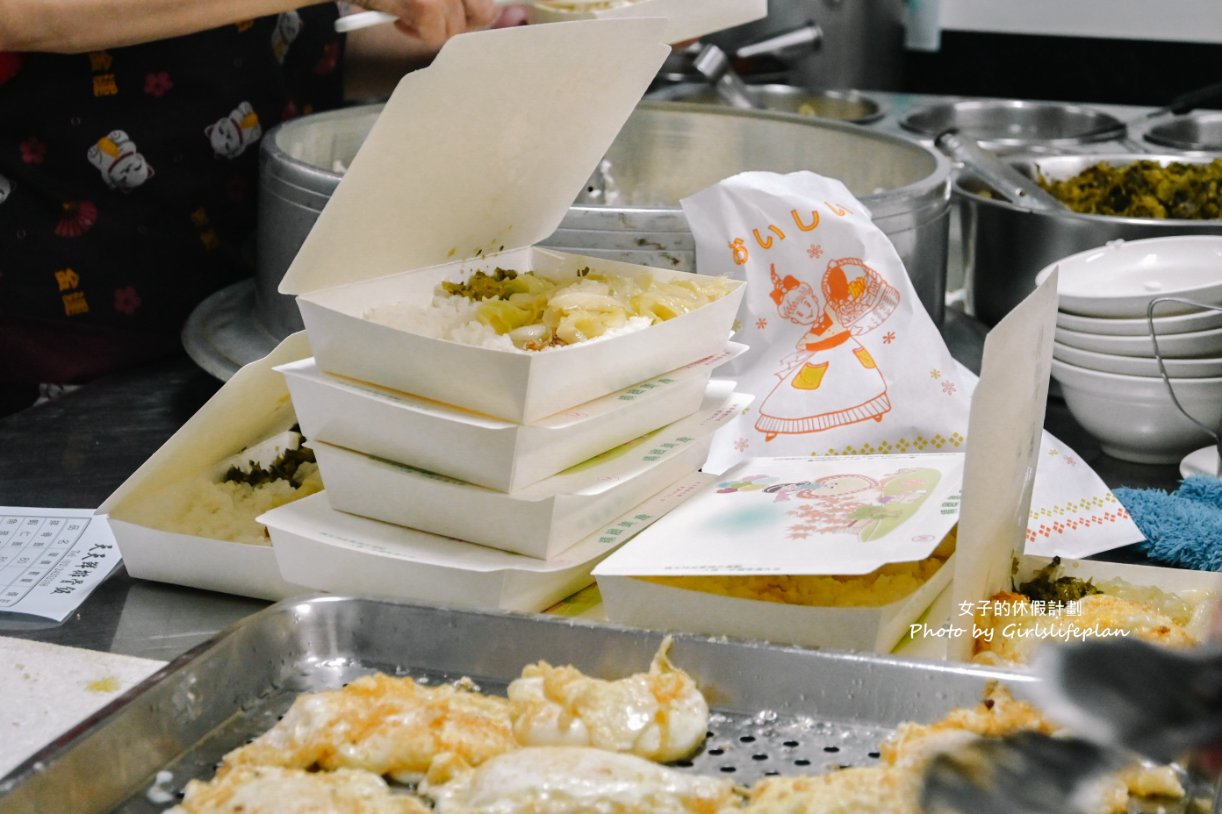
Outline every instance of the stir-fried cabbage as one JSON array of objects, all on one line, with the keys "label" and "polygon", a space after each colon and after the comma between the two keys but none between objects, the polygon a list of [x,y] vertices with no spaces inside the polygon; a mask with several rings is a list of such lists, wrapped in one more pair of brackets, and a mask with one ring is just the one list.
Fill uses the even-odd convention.
[{"label": "stir-fried cabbage", "polygon": [[635,319],[651,324],[671,319],[700,307],[724,295],[729,289],[729,280],[708,277],[660,281],[649,276],[635,277],[598,273],[583,268],[574,279],[560,280],[498,268],[490,275],[480,271],[462,283],[443,283],[437,293],[442,296],[463,297],[479,302],[475,318],[498,334],[508,336],[517,348],[532,350],[558,345],[568,345],[602,336],[610,331],[625,328]]}]

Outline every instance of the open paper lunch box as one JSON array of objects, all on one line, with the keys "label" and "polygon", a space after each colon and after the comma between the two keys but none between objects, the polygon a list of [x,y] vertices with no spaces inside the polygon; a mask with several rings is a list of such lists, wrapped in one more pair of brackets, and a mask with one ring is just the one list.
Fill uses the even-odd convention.
[{"label": "open paper lunch box", "polygon": [[553,233],[651,82],[670,49],[660,43],[665,20],[644,18],[583,21],[478,32],[451,40],[428,68],[407,75],[398,85],[282,280],[280,292],[295,295],[317,364],[326,371],[518,423],[532,422],[724,351],[743,291],[742,281],[728,282],[730,292],[702,307],[641,330],[538,352],[495,349],[428,337],[364,318],[371,307],[399,303],[428,306],[438,284],[501,268],[575,279],[587,270],[641,279],[710,281],[693,274],[544,250],[534,245]]},{"label": "open paper lunch box", "polygon": [[732,394],[733,382],[713,381],[699,412],[510,495],[321,443],[313,444],[331,506],[338,510],[543,559],[552,558],[618,515],[681,477],[698,470],[706,458],[713,432],[751,402],[749,397]]},{"label": "open paper lunch box", "polygon": [[269,539],[266,545],[232,542],[159,529],[159,519],[174,500],[186,500],[185,486],[195,478],[211,472],[219,462],[291,426],[295,420],[290,396],[282,376],[273,367],[309,356],[309,347],[303,332],[289,336],[266,357],[243,367],[96,509],[98,514],[107,516],[128,573],[134,577],[271,600],[282,599],[306,590],[282,579]]},{"label": "open paper lunch box", "polygon": [[938,549],[957,522],[963,455],[945,454],[754,458],[709,482],[681,506],[610,556],[595,571],[609,618],[624,624],[762,639],[792,644],[888,652],[909,633],[909,624],[922,614],[951,580],[953,561],[944,562],[931,576],[904,595],[885,604],[869,606],[804,605],[725,595],[644,580],[638,577],[707,576],[754,579],[761,585],[769,577],[824,576],[824,596],[847,575],[866,575],[889,563],[921,561]]},{"label": "open paper lunch box", "polygon": [[311,358],[277,367],[286,377],[303,434],[310,439],[503,492],[514,492],[698,411],[713,369],[741,352],[745,347],[732,342],[725,351],[526,426],[495,419],[378,386],[325,374]]},{"label": "open paper lunch box", "polygon": [[[501,694],[524,666],[543,658],[553,664],[572,664],[594,677],[615,678],[647,669],[663,634],[535,616],[450,610],[358,598],[327,596],[285,601],[250,616],[174,662],[39,753],[0,782],[0,813],[149,814],[166,810],[189,778],[210,778],[221,755],[272,726],[300,692],[337,688],[361,675],[377,670],[436,682],[470,676],[485,692]],[[1003,678],[1020,697],[1030,678],[1018,673],[683,635],[675,635],[669,658],[695,678],[711,706],[711,734],[686,771],[725,776],[747,784],[768,773],[815,774],[839,766],[876,765],[879,742],[905,720],[932,721],[956,706],[977,704],[989,679]]]}]

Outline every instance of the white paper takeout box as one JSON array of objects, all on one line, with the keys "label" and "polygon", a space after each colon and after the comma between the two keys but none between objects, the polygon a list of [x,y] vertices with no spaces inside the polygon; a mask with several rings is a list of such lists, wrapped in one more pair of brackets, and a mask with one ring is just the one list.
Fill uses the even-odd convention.
[{"label": "white paper takeout box", "polygon": [[[1129,595],[1141,596],[1141,589],[1152,588],[1176,596],[1185,602],[1193,616],[1187,627],[1188,633],[1203,641],[1207,638],[1210,613],[1222,596],[1222,573],[1121,562],[1061,558],[1058,575],[1090,580],[1102,589],[1111,589],[1110,583],[1122,581],[1138,590]],[[911,629],[909,637],[895,650],[901,656],[936,660],[972,658],[975,613],[992,600],[992,594],[984,594],[973,600],[956,598],[949,588],[935,600],[922,624]],[[1023,555],[1013,561],[1011,574],[1004,584],[993,584],[993,591],[1008,591],[1029,580],[1040,570],[1052,562],[1050,557]],[[1066,612],[1063,618],[1066,625],[1073,625],[1075,617]]]},{"label": "white paper takeout box", "polygon": [[527,9],[527,18],[530,23],[561,22],[579,19],[610,19],[637,16],[655,16],[667,19],[667,26],[662,36],[665,43],[678,43],[764,18],[767,14],[767,0],[620,0],[606,8],[594,7],[588,8],[575,4],[569,7],[564,7],[564,0],[548,3],[531,3]]},{"label": "white paper takeout box", "polygon": [[276,368],[285,375],[303,433],[310,439],[501,491],[514,492],[626,442],[697,412],[714,368],[738,354],[745,347],[732,342],[725,351],[526,426],[499,420],[375,385],[330,375],[320,370],[311,358]]},{"label": "white paper takeout box", "polygon": [[732,382],[713,380],[699,412],[510,495],[319,442],[312,443],[331,506],[337,510],[542,559],[553,558],[608,521],[683,476],[698,470],[706,459],[713,432],[750,403],[748,396],[732,395]]},{"label": "white paper takeout box", "polygon": [[438,283],[501,267],[573,277],[585,268],[628,276],[708,281],[690,274],[555,252],[533,247],[556,229],[670,51],[660,41],[666,22],[657,18],[585,21],[474,32],[449,41],[431,65],[402,79],[296,256],[279,289],[295,296],[318,364],[324,370],[515,422],[529,423],[712,355],[724,349],[742,294],[741,282],[731,282],[731,292],[706,306],[640,331],[541,352],[496,350],[426,337],[364,319],[371,306],[401,302],[428,304]]},{"label": "white paper takeout box", "polygon": [[805,606],[726,596],[653,583],[632,577],[597,575],[597,581],[608,619],[617,623],[654,629],[671,630],[767,641],[775,643],[860,651],[889,652],[909,633],[909,625],[920,617],[949,584],[953,570],[954,554],[933,575],[910,594],[886,605],[871,607],[847,607]]},{"label": "white paper takeout box", "polygon": [[908,625],[925,611],[950,580],[953,569],[948,562],[908,594],[883,606],[847,607],[800,605],[719,595],[638,579],[653,576],[865,575],[888,563],[922,560],[936,550],[957,521],[963,455],[942,454],[753,459],[719,476],[689,501],[599,565],[595,571],[608,618],[618,623],[821,647],[889,652],[909,631]]},{"label": "white paper takeout box", "polygon": [[107,516],[128,573],[134,577],[277,601],[305,590],[282,579],[271,545],[238,543],[163,530],[152,525],[176,501],[185,503],[188,483],[202,475],[214,475],[218,463],[290,427],[295,421],[290,397],[282,376],[272,368],[310,355],[304,332],[290,335],[266,357],[242,367],[191,418],[102,503],[96,512]]},{"label": "white paper takeout box", "polygon": [[616,547],[687,497],[699,475],[693,475],[668,487],[609,522],[551,562],[523,556],[335,511],[322,493],[268,512],[259,518],[271,529],[273,546],[285,578],[321,591],[354,595],[371,595],[464,608],[538,612],[592,583],[591,568]]}]

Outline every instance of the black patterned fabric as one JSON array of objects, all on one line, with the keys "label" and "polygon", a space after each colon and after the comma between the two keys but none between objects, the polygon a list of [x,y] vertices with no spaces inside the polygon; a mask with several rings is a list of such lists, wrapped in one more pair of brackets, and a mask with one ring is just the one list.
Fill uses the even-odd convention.
[{"label": "black patterned fabric", "polygon": [[177,38],[78,55],[0,52],[0,381],[75,382],[178,350],[181,326],[194,307],[212,292],[252,274],[259,138],[281,120],[340,105],[343,39],[333,31],[337,5],[327,3]]}]

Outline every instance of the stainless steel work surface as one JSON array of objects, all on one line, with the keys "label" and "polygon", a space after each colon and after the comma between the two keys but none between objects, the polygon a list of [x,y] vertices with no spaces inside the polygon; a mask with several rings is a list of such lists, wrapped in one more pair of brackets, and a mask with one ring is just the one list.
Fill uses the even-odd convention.
[{"label": "stainless steel work surface", "polygon": [[[321,596],[282,602],[247,618],[165,668],[40,753],[0,783],[0,812],[146,813],[164,811],[189,779],[210,777],[222,755],[272,726],[300,692],[335,689],[363,674],[379,671],[435,683],[469,676],[484,692],[500,694],[525,665],[543,659],[555,664],[573,664],[588,674],[611,679],[647,669],[662,634],[546,617],[466,612],[372,600]],[[1019,690],[1030,679],[1022,674],[856,654],[826,652],[677,634],[669,657],[696,679],[712,708],[710,734],[700,754],[680,765],[700,773],[727,776],[745,784],[767,774],[817,773],[841,766],[867,765],[879,759],[877,746],[901,720],[934,720],[953,706],[975,704],[989,679],[1003,677]]]}]

